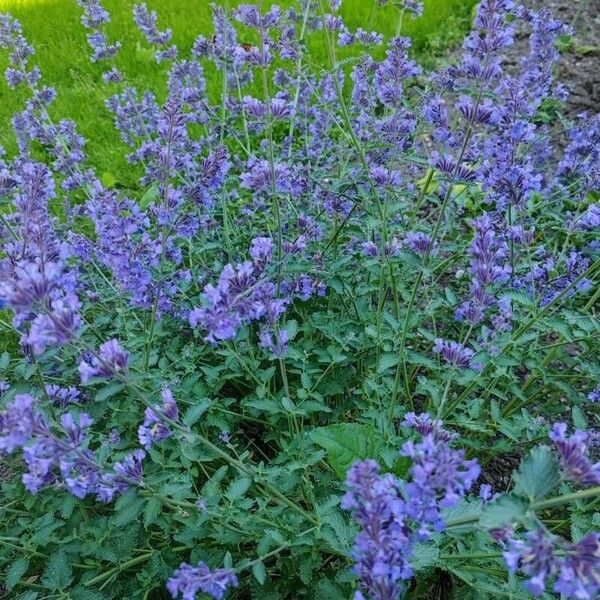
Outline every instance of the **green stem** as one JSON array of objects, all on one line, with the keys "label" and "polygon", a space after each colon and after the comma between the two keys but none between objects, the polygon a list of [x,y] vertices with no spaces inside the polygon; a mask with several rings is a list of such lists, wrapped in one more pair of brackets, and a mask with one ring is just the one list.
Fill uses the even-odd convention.
[{"label": "green stem", "polygon": [[154,551],[152,551],[129,560],[103,573],[92,579],[85,582],[84,585],[87,587],[91,587],[120,572],[138,564],[146,561],[150,559],[154,553]]},{"label": "green stem", "polygon": [[[600,497],[600,486],[589,488],[568,494],[566,494],[545,500],[538,501],[530,504],[529,510],[535,512],[573,502],[590,498]],[[478,523],[483,513],[484,512],[480,512],[475,515],[454,519],[450,519],[447,523],[447,528],[449,529]]]}]

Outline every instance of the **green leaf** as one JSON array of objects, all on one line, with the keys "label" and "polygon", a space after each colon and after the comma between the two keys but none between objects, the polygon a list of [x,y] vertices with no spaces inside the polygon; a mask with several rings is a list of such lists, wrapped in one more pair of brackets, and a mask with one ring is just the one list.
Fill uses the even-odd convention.
[{"label": "green leaf", "polygon": [[100,592],[94,589],[87,587],[80,586],[75,589],[72,594],[73,600],[107,600],[107,596]]},{"label": "green leaf", "polygon": [[287,331],[290,342],[291,341],[295,338],[298,332],[298,324],[296,320],[290,320],[285,323],[285,330]]},{"label": "green leaf", "polygon": [[136,519],[145,507],[146,501],[141,498],[135,498],[137,499],[124,507],[120,509],[114,518],[114,523],[116,527],[121,527]]},{"label": "green leaf", "polygon": [[162,506],[161,501],[155,498],[148,499],[148,501],[144,509],[144,525],[146,528],[155,522],[157,516],[160,514]]},{"label": "green leaf", "polygon": [[206,411],[210,404],[210,400],[206,398],[203,398],[187,410],[182,420],[186,426],[190,427],[197,422],[200,418]]},{"label": "green leaf", "polygon": [[147,210],[149,206],[152,202],[158,198],[158,188],[156,185],[152,185],[144,194],[140,200],[139,204],[142,210]]},{"label": "green leaf", "polygon": [[516,484],[515,487],[515,493],[526,496],[533,502],[544,497],[559,484],[560,478],[556,458],[551,449],[547,446],[538,446],[531,450],[529,456],[522,461],[518,471],[514,476]]},{"label": "green leaf", "polygon": [[584,430],[588,429],[588,424],[586,416],[584,412],[581,408],[577,406],[572,406],[572,415],[573,425],[578,429]]},{"label": "green leaf", "polygon": [[434,543],[418,543],[414,548],[411,560],[411,565],[415,571],[422,570],[435,564],[439,555],[439,551],[437,547]]},{"label": "green leaf", "polygon": [[103,387],[96,393],[95,398],[96,401],[103,401],[115,395],[124,389],[124,384],[117,382],[113,382]]},{"label": "green leaf", "polygon": [[263,585],[266,579],[266,570],[264,565],[261,561],[252,565],[252,572],[257,581],[262,585]]},{"label": "green leaf", "polygon": [[506,525],[514,523],[524,517],[529,507],[529,503],[526,499],[511,493],[512,494],[505,494],[488,505],[480,518],[479,523],[483,528],[490,529],[499,528]]},{"label": "green leaf", "polygon": [[396,366],[398,363],[398,355],[395,353],[387,353],[382,355],[379,361],[378,366],[377,373],[381,374],[385,372],[392,367]]},{"label": "green leaf", "polygon": [[44,586],[52,591],[63,590],[67,588],[73,579],[71,566],[68,561],[67,555],[63,549],[61,549],[51,555],[47,566],[45,570],[41,581]]},{"label": "green leaf", "polygon": [[347,423],[327,426],[315,429],[310,432],[310,436],[313,441],[327,451],[330,464],[338,476],[343,477],[350,466],[359,459],[378,458],[383,441],[372,427],[360,424]]},{"label": "green leaf", "polygon": [[66,495],[61,501],[61,516],[66,519],[70,517],[74,509],[75,505],[75,501],[74,497],[70,495]]},{"label": "green leaf", "polygon": [[17,597],[17,600],[36,600],[39,596],[40,595],[36,592],[32,591],[27,591]]},{"label": "green leaf", "polygon": [[24,574],[27,570],[28,566],[28,560],[24,558],[19,558],[12,563],[7,572],[5,576],[4,585],[9,592],[21,579]]},{"label": "green leaf", "polygon": [[108,172],[104,172],[101,177],[101,181],[103,185],[107,188],[110,188],[115,186],[116,180],[115,176],[112,173]]},{"label": "green leaf", "polygon": [[252,483],[252,479],[248,477],[239,477],[231,482],[228,487],[225,496],[232,502],[244,496],[246,492],[250,487]]},{"label": "green leaf", "polygon": [[6,351],[1,354],[0,356],[0,370],[5,371],[8,367],[10,363],[10,354]]}]

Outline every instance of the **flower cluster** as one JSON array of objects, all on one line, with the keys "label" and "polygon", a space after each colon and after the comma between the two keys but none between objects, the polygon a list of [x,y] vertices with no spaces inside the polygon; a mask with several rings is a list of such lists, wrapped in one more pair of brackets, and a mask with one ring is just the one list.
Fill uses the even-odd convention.
[{"label": "flower cluster", "polygon": [[445,528],[442,510],[456,505],[470,489],[479,476],[480,470],[476,460],[466,460],[463,451],[451,449],[450,443],[454,436],[442,428],[441,422],[431,419],[428,414],[417,415],[410,413],[405,416],[404,427],[415,429],[422,437],[420,442],[406,441],[401,453],[412,460],[411,481],[403,482],[391,474],[380,475],[377,462],[370,460],[356,463],[348,472],[347,483],[348,491],[343,498],[342,507],[351,511],[361,528],[353,552],[355,571],[360,577],[361,591],[356,594],[356,599],[396,600],[404,588],[403,582],[413,577],[410,561],[415,542],[429,539],[433,531],[442,532]]},{"label": "flower cluster", "polygon": [[202,592],[209,595],[218,600],[223,598],[227,589],[238,585],[238,581],[234,571],[230,569],[220,568],[213,571],[203,562],[199,562],[196,567],[183,563],[180,566],[169,580],[167,584],[167,588],[173,598],[177,598],[181,595],[182,600],[195,600],[197,593]]},{"label": "flower cluster", "polygon": [[569,481],[585,486],[600,485],[600,462],[592,464],[587,457],[587,447],[586,442],[590,436],[587,432],[579,430],[575,431],[572,435],[567,436],[567,423],[555,423],[550,433],[550,438],[553,442],[559,455],[559,459],[564,477]]},{"label": "flower cluster", "polygon": [[60,418],[60,432],[55,434],[33,396],[17,395],[0,414],[0,449],[10,454],[20,448],[28,470],[22,477],[25,488],[34,494],[51,485],[59,484],[78,499],[93,493],[101,502],[109,502],[133,485],[140,485],[142,481],[142,461],[145,455],[143,451],[137,450],[114,463],[110,472],[104,470],[89,447],[92,419],[85,413],[80,413],[76,416],[70,413],[63,413]]},{"label": "flower cluster", "polygon": [[169,389],[162,390],[162,397],[163,403],[161,407],[147,407],[144,414],[144,422],[138,429],[138,438],[141,445],[147,450],[156,442],[170,437],[171,433],[169,426],[169,421],[177,421],[179,415],[178,408],[172,393]]},{"label": "flower cluster", "polygon": [[79,364],[79,371],[82,383],[86,383],[93,378],[108,378],[116,376],[121,376],[127,373],[129,358],[129,354],[121,348],[118,340],[112,339],[102,344],[97,355],[92,355],[89,359],[83,358]]},{"label": "flower cluster", "polygon": [[553,590],[562,597],[583,600],[594,600],[600,592],[600,535],[591,531],[575,543],[569,543],[547,534],[540,529],[527,534],[524,539],[510,539],[508,550],[503,553],[508,569],[513,573],[520,569],[528,578],[525,585],[526,589],[536,596],[542,595],[546,589],[548,580],[554,580]]}]

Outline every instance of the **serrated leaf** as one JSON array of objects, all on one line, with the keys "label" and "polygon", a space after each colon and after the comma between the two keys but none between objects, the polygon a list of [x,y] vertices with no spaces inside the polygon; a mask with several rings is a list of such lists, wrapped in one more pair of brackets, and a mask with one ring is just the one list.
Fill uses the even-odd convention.
[{"label": "serrated leaf", "polygon": [[225,494],[228,499],[232,502],[244,496],[250,487],[252,483],[251,478],[247,477],[239,477],[230,483]]},{"label": "serrated leaf", "polygon": [[395,353],[386,353],[381,356],[378,364],[377,373],[381,374],[385,372],[398,364],[398,355]]},{"label": "serrated leaf", "polygon": [[296,320],[290,320],[285,323],[285,329],[288,335],[289,340],[292,341],[296,336],[298,332],[298,324]]},{"label": "serrated leaf", "polygon": [[116,527],[121,527],[131,522],[136,519],[145,507],[146,501],[141,498],[136,498],[136,500],[118,511],[114,518],[114,523]]},{"label": "serrated leaf", "polygon": [[100,402],[106,400],[111,397],[115,395],[124,389],[124,384],[119,382],[113,382],[98,390],[95,396],[95,400]]},{"label": "serrated leaf", "polygon": [[489,529],[499,528],[517,521],[524,517],[529,507],[529,503],[526,499],[511,493],[512,494],[505,494],[487,506],[479,520],[479,524],[483,527]]},{"label": "serrated leaf", "polygon": [[195,424],[206,411],[210,404],[210,400],[206,398],[202,398],[199,402],[188,408],[182,420],[185,425],[189,427]]},{"label": "serrated leaf", "polygon": [[107,600],[107,596],[97,590],[86,587],[78,587],[73,591],[72,596],[73,600]]},{"label": "serrated leaf", "polygon": [[69,495],[62,500],[61,505],[61,516],[66,519],[70,517],[72,513],[75,506],[75,500],[73,496]]},{"label": "serrated leaf", "polygon": [[415,571],[422,570],[435,564],[439,555],[439,548],[433,543],[419,543],[414,547],[411,561],[411,565]]},{"label": "serrated leaf", "polygon": [[71,566],[68,561],[68,558],[64,550],[61,549],[51,555],[42,578],[42,584],[47,588],[52,591],[62,590],[66,589],[73,579]]},{"label": "serrated leaf", "polygon": [[27,570],[29,564],[27,559],[23,558],[19,558],[12,563],[6,573],[4,581],[4,586],[8,591],[12,590],[15,586],[21,579],[24,574]]},{"label": "serrated leaf", "polygon": [[572,416],[573,424],[576,429],[584,430],[588,430],[588,422],[584,412],[581,408],[577,406],[572,406]]},{"label": "serrated leaf", "polygon": [[518,494],[527,496],[531,501],[535,501],[544,497],[558,485],[560,481],[559,471],[556,458],[551,449],[547,446],[539,446],[532,449],[528,457],[522,461],[517,472],[514,476],[516,484],[515,491]]},{"label": "serrated leaf", "polygon": [[160,500],[151,497],[148,501],[144,509],[144,526],[148,527],[155,521],[157,516],[160,514],[162,506]]},{"label": "serrated leaf", "polygon": [[313,441],[327,451],[330,464],[338,476],[344,477],[349,467],[359,459],[377,458],[383,443],[377,432],[368,425],[347,423],[327,426],[315,429],[310,432],[310,436]]}]

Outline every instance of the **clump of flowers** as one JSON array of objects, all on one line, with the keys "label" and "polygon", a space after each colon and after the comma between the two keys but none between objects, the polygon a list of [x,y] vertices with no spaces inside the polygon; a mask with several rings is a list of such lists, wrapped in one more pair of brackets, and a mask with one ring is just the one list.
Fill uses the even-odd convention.
[{"label": "clump of flowers", "polygon": [[[509,0],[481,0],[459,54],[434,70],[423,68],[420,51],[404,33],[407,18],[428,18],[429,5],[413,0],[362,0],[387,32],[356,24],[341,0],[295,0],[285,5],[211,3],[213,30],[179,46],[157,4],[132,3],[126,41],[103,0],[77,0],[96,94],[104,95],[95,118],[111,141],[84,138],[75,120],[59,117],[61,91],[48,86],[24,27],[10,15],[0,15],[0,42],[9,102],[19,103],[0,149],[0,484],[3,496],[0,577],[8,595],[95,597],[249,597],[396,600],[438,586],[443,571],[456,598],[501,588],[518,598],[549,593],[586,600],[600,595],[598,423],[600,227],[600,122],[598,114],[562,115],[566,88],[555,76],[570,30],[546,9],[531,10]],[[519,61],[506,59],[516,39],[530,39]],[[551,417],[550,445],[537,446]],[[347,492],[339,502],[341,480],[347,471]],[[80,64],[71,70],[84,80],[88,75]],[[144,74],[127,67],[145,60]],[[123,60],[134,47],[137,61]],[[356,579],[347,574],[351,555]]]},{"label": "clump of flowers", "polygon": [[342,507],[351,511],[361,527],[353,552],[356,562],[355,571],[360,577],[362,591],[355,598],[371,598],[375,600],[391,600],[399,597],[405,587],[403,582],[414,576],[410,563],[413,549],[417,542],[429,539],[433,532],[441,533],[446,528],[441,510],[457,505],[479,477],[480,468],[476,460],[466,460],[462,450],[453,450],[450,445],[453,436],[427,414],[417,416],[412,413],[405,416],[404,426],[415,429],[423,438],[417,443],[409,441],[402,446],[402,455],[412,459],[411,480],[403,482],[391,474],[380,475],[378,464],[372,460],[357,463],[349,470],[346,483],[348,490],[342,501]]}]

